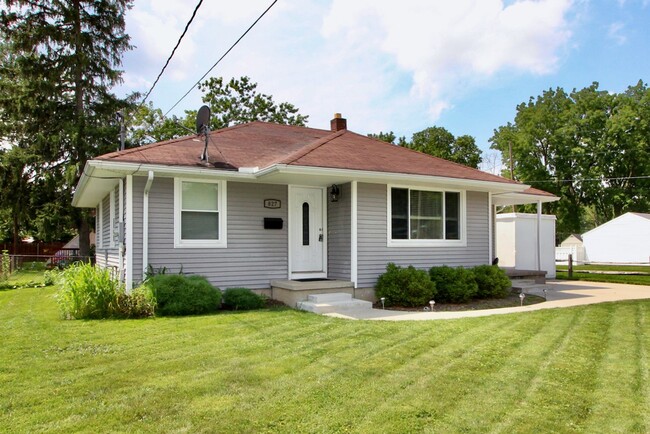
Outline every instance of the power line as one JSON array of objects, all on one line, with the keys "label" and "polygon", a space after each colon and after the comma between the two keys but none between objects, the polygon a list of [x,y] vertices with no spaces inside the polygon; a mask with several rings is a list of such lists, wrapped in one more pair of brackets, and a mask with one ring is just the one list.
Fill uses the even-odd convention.
[{"label": "power line", "polygon": [[202,4],[203,0],[199,0],[199,1],[194,10],[190,19],[187,23],[184,29],[171,53],[151,87],[143,99],[140,105],[144,104],[148,97],[151,93],[155,87],[175,53],[181,42],[188,30],[196,15],[198,10]]},{"label": "power line", "polygon": [[202,81],[230,52],[249,32],[261,19],[277,2],[277,0],[274,0],[266,9],[248,28],[230,47],[208,70],[170,109],[163,115],[165,117]]},{"label": "power line", "polygon": [[598,181],[607,181],[620,180],[643,179],[650,179],[650,175],[645,175],[641,176],[618,177],[602,178],[567,179],[561,180],[554,179],[544,180],[520,180],[518,181],[526,184],[539,183],[545,183],[568,182],[580,182],[591,181],[589,182]]}]

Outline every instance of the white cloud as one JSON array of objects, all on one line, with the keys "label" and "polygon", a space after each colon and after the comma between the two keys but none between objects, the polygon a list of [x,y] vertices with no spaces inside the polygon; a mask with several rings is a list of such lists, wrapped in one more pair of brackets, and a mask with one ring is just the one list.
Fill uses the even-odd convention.
[{"label": "white cloud", "polygon": [[566,17],[571,5],[569,0],[518,1],[506,6],[499,0],[459,0],[452,2],[433,2],[425,0],[403,0],[398,3],[385,0],[358,0],[352,4],[345,0],[334,0],[322,28],[323,37],[335,41],[345,49],[380,50],[392,56],[399,68],[413,75],[412,96],[430,99],[430,111],[433,117],[449,105],[449,99],[460,83],[475,83],[502,71],[513,70],[535,74],[546,74],[556,70],[558,63],[558,50],[568,41],[570,34]]},{"label": "white cloud", "polygon": [[[273,8],[213,72],[211,76],[238,77],[246,74],[259,84],[259,90],[272,95],[276,101],[289,101],[310,117],[310,127],[327,128],[333,112],[341,112],[347,117],[351,129],[361,132],[376,132],[400,127],[404,130],[429,124],[452,106],[455,98],[501,73],[515,71],[533,74],[546,74],[557,69],[560,50],[570,37],[567,16],[571,6],[570,0],[517,1],[506,6],[498,0],[435,2],[420,0],[403,0],[397,4],[386,0],[324,1],[318,0],[283,0]],[[252,0],[216,5],[209,2],[204,4],[151,99],[164,110],[170,107],[229,47],[272,1]],[[139,0],[127,15],[127,31],[138,48],[125,58],[125,89],[145,91],[155,78],[191,15],[196,0],[163,1]],[[200,92],[194,91],[175,112],[198,107]]]},{"label": "white cloud", "polygon": [[625,25],[620,22],[614,22],[607,27],[607,37],[612,40],[618,45],[622,45],[626,43],[627,38],[623,32]]}]

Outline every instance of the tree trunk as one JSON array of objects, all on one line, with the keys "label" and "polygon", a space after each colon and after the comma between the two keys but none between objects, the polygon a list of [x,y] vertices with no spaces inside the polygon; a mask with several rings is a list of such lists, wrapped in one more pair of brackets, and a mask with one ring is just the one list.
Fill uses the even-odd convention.
[{"label": "tree trunk", "polygon": [[90,225],[88,224],[88,220],[85,215],[86,213],[82,211],[82,216],[80,222],[78,230],[79,240],[79,255],[85,259],[90,257]]}]

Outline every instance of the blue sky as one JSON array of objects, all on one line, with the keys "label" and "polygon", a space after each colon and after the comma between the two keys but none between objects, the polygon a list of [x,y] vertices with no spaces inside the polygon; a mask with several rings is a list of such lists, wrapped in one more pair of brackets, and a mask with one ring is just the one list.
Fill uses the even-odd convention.
[{"label": "blue sky", "polygon": [[[247,75],[258,84],[258,90],[272,95],[277,102],[288,101],[300,108],[301,113],[310,115],[308,126],[327,129],[333,113],[340,112],[348,119],[348,128],[362,134],[391,130],[408,138],[414,133],[432,125],[445,127],[456,135],[471,134],[483,150],[489,151],[488,141],[494,129],[514,119],[516,106],[549,88],[579,89],[599,81],[601,89],[619,93],[640,79],[647,83],[650,70],[650,0],[561,0],[529,1],[465,0],[447,1],[403,0],[397,3],[383,0],[280,0],[243,41],[209,75],[229,78]],[[166,112],[211,66],[271,2],[271,0],[238,2],[205,1],[165,74],[149,99]],[[163,64],[195,7],[196,0],[138,0],[127,16],[127,30],[136,48],[124,57],[125,82],[119,92],[147,91]],[[195,90],[172,113],[182,115],[185,109],[198,109],[202,92]]]}]

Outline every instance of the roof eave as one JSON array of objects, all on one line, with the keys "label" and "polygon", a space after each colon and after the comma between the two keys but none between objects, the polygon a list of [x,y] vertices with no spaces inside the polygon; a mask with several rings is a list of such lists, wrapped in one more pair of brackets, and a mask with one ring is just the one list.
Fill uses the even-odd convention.
[{"label": "roof eave", "polygon": [[323,176],[331,178],[333,183],[336,178],[340,178],[340,182],[358,181],[372,183],[389,183],[414,185],[435,184],[441,184],[450,185],[459,188],[496,193],[501,192],[521,192],[527,189],[528,185],[516,183],[511,183],[448,177],[387,172],[381,172],[347,169],[277,164],[260,170],[256,174],[259,180],[279,178],[283,175],[292,176]]}]

